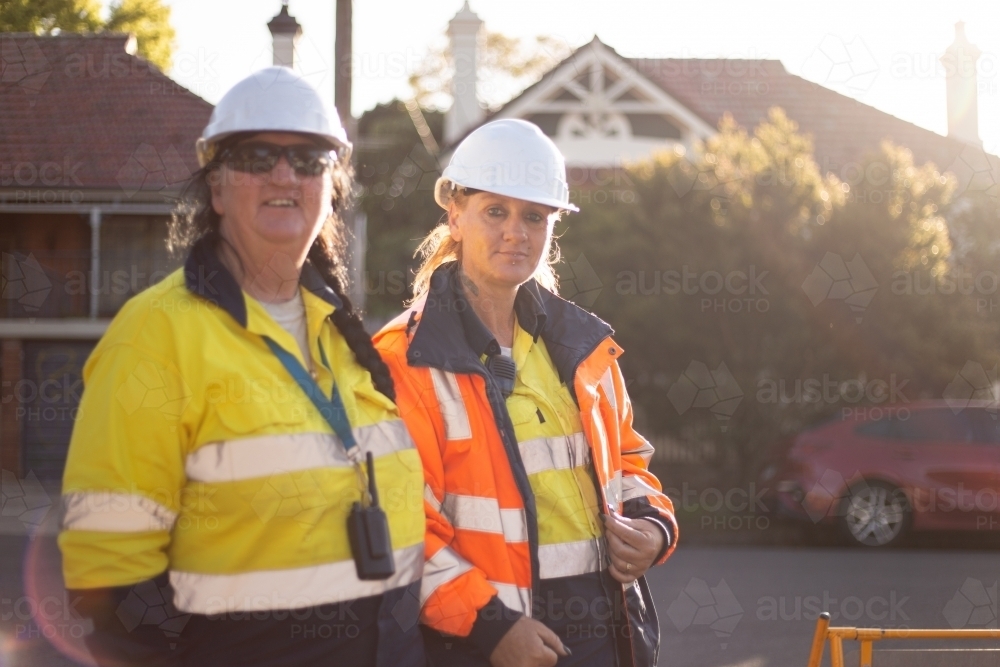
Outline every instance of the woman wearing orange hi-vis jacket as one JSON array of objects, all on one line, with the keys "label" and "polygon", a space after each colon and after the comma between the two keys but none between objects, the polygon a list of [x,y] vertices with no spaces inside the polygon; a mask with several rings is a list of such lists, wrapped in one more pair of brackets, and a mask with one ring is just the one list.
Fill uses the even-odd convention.
[{"label": "woman wearing orange hi-vis jacket", "polygon": [[425,570],[421,590],[421,615],[429,664],[455,666],[618,665],[622,667],[653,667],[659,648],[659,629],[644,572],[667,559],[678,539],[672,504],[647,468],[653,447],[632,428],[632,411],[617,359],[623,354],[606,322],[555,295],[553,224],[563,212],[577,210],[568,200],[564,161],[556,146],[532,123],[501,119],[478,128],[459,145],[435,190],[436,201],[447,210],[447,219],[421,245],[424,262],[415,279],[413,304],[375,338],[394,378],[400,412],[418,448],[424,466],[427,521]]}]

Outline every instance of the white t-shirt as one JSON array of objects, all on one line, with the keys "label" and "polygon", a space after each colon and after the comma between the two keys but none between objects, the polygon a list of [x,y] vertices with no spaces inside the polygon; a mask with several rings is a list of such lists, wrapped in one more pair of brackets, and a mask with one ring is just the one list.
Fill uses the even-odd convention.
[{"label": "white t-shirt", "polygon": [[501,346],[500,348],[502,356],[509,357],[507,358],[512,358],[512,348],[508,347],[503,347]]},{"label": "white t-shirt", "polygon": [[296,290],[295,296],[290,300],[279,303],[273,303],[261,302],[261,304],[279,326],[286,330],[295,338],[310,369],[313,365],[308,344],[308,331],[303,299],[300,292]]}]

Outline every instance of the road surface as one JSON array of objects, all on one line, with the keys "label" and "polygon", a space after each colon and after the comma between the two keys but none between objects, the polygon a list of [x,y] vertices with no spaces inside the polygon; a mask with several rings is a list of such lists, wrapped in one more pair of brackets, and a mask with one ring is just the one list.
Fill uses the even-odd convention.
[{"label": "road surface", "polygon": [[[659,666],[675,667],[804,667],[817,613],[826,609],[834,615],[834,624],[879,627],[997,627],[997,581],[1000,577],[1000,560],[997,545],[967,544],[944,535],[929,546],[879,551],[848,548],[681,546],[668,563],[650,572],[649,579],[658,611],[663,640]],[[31,667],[73,665],[54,649],[31,618],[32,604],[25,596],[25,557],[38,566],[36,579],[43,589],[34,596],[50,600],[44,610],[50,620],[49,634],[76,635],[87,629],[72,619],[59,595],[55,541],[50,537],[38,537],[35,552],[25,537],[0,536],[0,665]],[[940,544],[958,545],[962,548],[942,548]]]}]

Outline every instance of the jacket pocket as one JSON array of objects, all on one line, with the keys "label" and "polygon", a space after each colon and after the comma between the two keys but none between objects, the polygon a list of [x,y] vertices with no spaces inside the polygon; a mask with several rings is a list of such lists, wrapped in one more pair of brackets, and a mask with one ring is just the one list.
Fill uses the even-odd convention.
[{"label": "jacket pocket", "polygon": [[507,400],[506,405],[512,423],[515,427],[534,422],[539,422],[538,409],[534,402],[528,398],[520,396],[513,396]]}]

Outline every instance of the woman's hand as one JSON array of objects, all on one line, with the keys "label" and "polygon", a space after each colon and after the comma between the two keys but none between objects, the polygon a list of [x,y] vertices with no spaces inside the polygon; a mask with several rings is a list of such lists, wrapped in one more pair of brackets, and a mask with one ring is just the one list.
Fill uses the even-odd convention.
[{"label": "woman's hand", "polygon": [[490,657],[491,667],[553,667],[560,656],[568,656],[569,652],[555,633],[537,620],[521,617],[510,629],[495,647]]},{"label": "woman's hand", "polygon": [[610,573],[613,578],[624,584],[630,584],[647,571],[663,548],[664,536],[661,528],[652,521],[644,519],[632,519],[616,514],[603,515],[605,521],[606,537],[611,559]]}]

